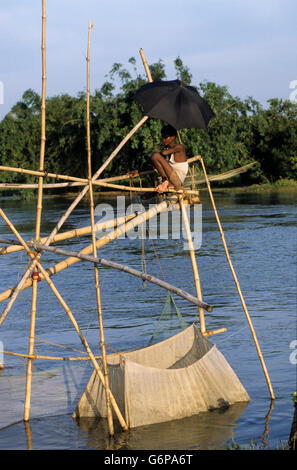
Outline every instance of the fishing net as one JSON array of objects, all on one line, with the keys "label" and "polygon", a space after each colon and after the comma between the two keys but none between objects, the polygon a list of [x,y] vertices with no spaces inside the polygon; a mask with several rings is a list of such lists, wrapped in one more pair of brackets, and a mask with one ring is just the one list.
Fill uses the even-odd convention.
[{"label": "fishing net", "polygon": [[[131,428],[169,421],[186,417],[217,408],[225,408],[235,403],[249,401],[249,397],[236,375],[224,357],[210,341],[201,334],[194,324],[165,340],[139,350],[131,351],[124,353],[109,355],[108,360],[109,381],[111,391],[127,424]],[[95,371],[91,375],[87,386],[78,403],[73,415],[74,418],[106,417],[106,401],[104,388]]]},{"label": "fishing net", "polygon": [[159,341],[165,339],[170,336],[174,330],[187,328],[187,325],[184,320],[171,294],[168,292],[165,302],[164,306],[153,333],[147,345],[153,344],[156,340]]}]

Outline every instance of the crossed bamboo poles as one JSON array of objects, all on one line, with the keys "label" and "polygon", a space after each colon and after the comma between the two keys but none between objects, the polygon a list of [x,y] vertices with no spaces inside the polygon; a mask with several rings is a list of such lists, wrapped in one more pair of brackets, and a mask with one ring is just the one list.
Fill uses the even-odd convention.
[{"label": "crossed bamboo poles", "polygon": [[[32,261],[19,283],[15,288],[6,307],[1,315],[0,326],[1,326],[19,294],[24,287],[33,269],[32,286],[31,320],[30,327],[29,346],[26,381],[26,391],[24,411],[24,421],[28,423],[30,414],[32,371],[32,366],[34,354],[35,326],[36,317],[37,287],[39,277],[38,268],[66,312],[81,340],[105,389],[108,414],[109,435],[114,435],[111,405],[114,410],[123,429],[128,430],[127,425],[109,388],[108,373],[103,326],[99,279],[97,261],[94,261],[94,271],[101,344],[104,374],[101,370],[70,309],[53,283],[49,275],[40,262],[42,252],[36,250],[32,251],[15,228],[1,208],[0,214],[28,254]],[[95,236],[94,205],[93,194],[93,184],[100,175],[129,139],[148,118],[144,116],[141,120],[122,141],[92,178],[91,171],[90,131],[89,110],[89,69],[90,35],[92,27],[90,22],[88,40],[87,69],[87,124],[88,164],[88,177],[87,184],[67,210],[44,243],[44,248],[49,246],[56,236],[59,230],[80,201],[89,189],[90,199],[91,229],[92,237],[92,250],[95,259],[97,254],[97,246]],[[39,242],[42,209],[43,187],[43,179],[47,174],[44,168],[45,142],[46,142],[45,115],[46,77],[45,42],[45,29],[46,23],[45,0],[42,0],[42,95],[41,118],[41,140],[39,172],[33,172],[39,176],[35,236],[35,243]],[[33,173],[31,170],[15,169],[17,171]],[[74,177],[74,180],[86,181]]]}]

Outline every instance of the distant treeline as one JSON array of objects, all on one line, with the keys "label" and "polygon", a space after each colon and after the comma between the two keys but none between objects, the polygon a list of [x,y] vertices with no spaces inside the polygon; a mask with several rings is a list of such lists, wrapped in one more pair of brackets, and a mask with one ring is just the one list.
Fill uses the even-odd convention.
[{"label": "distant treeline", "polygon": [[[179,57],[174,62],[177,78],[196,87],[198,91],[209,103],[217,116],[209,122],[208,130],[186,129],[181,131],[181,138],[189,157],[199,154],[203,156],[209,174],[216,174],[242,166],[254,160],[258,162],[249,172],[238,177],[237,184],[245,184],[272,182],[282,179],[297,179],[297,105],[288,100],[270,99],[266,110],[252,97],[242,100],[231,95],[226,87],[210,82],[203,82],[198,85],[191,83],[192,75]],[[127,68],[115,62],[102,88],[95,90],[90,99],[91,143],[94,173],[132,128],[138,123],[143,116],[142,108],[134,102],[133,95],[147,80],[146,76],[137,73],[135,58],[130,58]],[[86,127],[86,94],[82,91],[75,97],[65,94],[46,98],[46,143],[45,170],[50,172],[83,177],[87,176]],[[22,97],[0,123],[0,164],[6,166],[39,169],[41,97],[34,91],[30,89],[25,91]],[[150,164],[150,156],[154,150],[158,149],[161,141],[160,132],[163,122],[150,118],[134,135],[104,172],[103,177],[121,175],[132,169],[147,169]],[[36,177],[1,171],[1,182],[26,183],[36,182]],[[164,64],[160,61],[149,66],[154,80],[167,80]]]}]

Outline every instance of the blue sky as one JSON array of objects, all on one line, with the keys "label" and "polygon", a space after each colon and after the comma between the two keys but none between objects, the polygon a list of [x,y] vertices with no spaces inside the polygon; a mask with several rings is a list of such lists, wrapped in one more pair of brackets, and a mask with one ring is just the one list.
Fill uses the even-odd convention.
[{"label": "blue sky", "polygon": [[[89,19],[94,23],[91,41],[91,91],[101,87],[114,61],[127,66],[129,57],[136,57],[138,71],[144,73],[138,49],[143,48],[148,62],[152,63],[162,59],[165,65],[168,79],[176,79],[173,61],[179,55],[193,75],[192,81],[194,85],[205,80],[214,81],[218,84],[227,86],[231,94],[244,98],[252,96],[265,106],[267,99],[275,97],[288,99],[291,92],[290,83],[297,79],[297,51],[296,0],[178,0],[149,0],[46,0],[47,97],[67,92],[74,96],[86,87],[86,56]],[[1,58],[0,79],[0,120],[29,88],[41,93],[41,0],[2,0],[0,6],[0,54]]]}]

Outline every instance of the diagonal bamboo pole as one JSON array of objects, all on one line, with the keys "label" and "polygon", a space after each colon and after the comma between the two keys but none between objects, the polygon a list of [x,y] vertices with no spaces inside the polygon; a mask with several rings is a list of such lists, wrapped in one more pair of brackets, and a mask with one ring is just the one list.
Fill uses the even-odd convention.
[{"label": "diagonal bamboo pole", "polygon": [[[86,121],[87,139],[88,169],[89,191],[91,228],[93,255],[96,259],[97,256],[94,208],[94,203],[92,179],[91,150],[90,119],[90,47],[91,31],[93,26],[91,22],[89,22],[88,44],[87,61],[87,104]],[[100,341],[104,374],[105,397],[106,397],[107,414],[109,433],[112,437],[114,434],[114,430],[112,413],[110,399],[110,391],[106,352],[106,348],[104,331],[102,309],[99,276],[98,264],[95,261],[94,266],[94,272],[96,295],[98,316],[100,335]]]},{"label": "diagonal bamboo pole", "polygon": [[[14,167],[0,166],[0,170],[7,171],[30,174],[37,176],[51,177],[56,179],[71,180],[70,182],[62,183],[43,184],[43,188],[51,188],[83,186],[88,183],[88,179],[70,176],[55,174],[44,171],[43,172],[19,168]],[[121,175],[112,177],[95,180],[93,181],[93,185],[101,186],[103,183],[107,183],[117,181],[126,180],[130,180],[131,177],[129,173],[124,174],[126,175]],[[38,184],[24,184],[4,183],[0,183],[0,188],[27,189],[25,188],[33,189],[38,187]],[[157,170],[147,170],[139,172],[139,176],[142,176],[155,173]],[[188,163],[192,163],[197,160],[198,160],[198,156],[195,156],[188,159]],[[235,171],[237,170],[231,170],[230,173]],[[134,176],[134,178],[138,178],[138,176]],[[209,179],[213,179],[213,177],[209,177]],[[247,167],[250,165],[245,165],[247,166],[241,168]]]},{"label": "diagonal bamboo pole", "polygon": [[[22,173],[27,173],[37,175],[40,177],[49,176],[54,177],[61,176],[62,179],[71,179],[71,178],[75,181],[79,180],[81,183],[89,184],[89,180],[87,179],[71,177],[64,177],[61,175],[57,175],[40,171],[25,170],[25,169],[10,167],[1,167],[0,165],[0,170],[12,171]],[[143,188],[133,187],[132,188],[127,186],[114,184],[99,180],[92,181],[92,184],[97,186],[102,187],[117,189],[127,191],[136,191],[143,192],[144,190]],[[146,188],[145,191],[148,192],[155,192],[155,188]],[[172,189],[167,189],[167,192],[171,192],[174,193],[178,191]],[[187,191],[190,193],[199,195],[197,191]]]},{"label": "diagonal bamboo pole", "polygon": [[[46,28],[46,4],[45,0],[42,0],[42,42],[41,46],[42,52],[42,91],[41,114],[41,137],[40,156],[39,169],[42,173],[44,166],[45,144],[46,139],[45,120],[46,81],[46,63],[45,50]],[[29,342],[29,350],[28,354],[30,355],[34,353],[34,343],[35,331],[36,313],[37,291],[37,280],[36,276],[33,276],[32,297],[31,318]],[[30,414],[31,393],[32,371],[32,360],[28,359],[27,365],[26,384],[26,391],[24,409],[24,421],[28,421]],[[40,231],[42,208],[43,186],[43,176],[40,176],[38,182],[38,196],[37,201],[36,224],[35,237],[37,241],[40,237]]]},{"label": "diagonal bamboo pole", "polygon": [[[0,317],[0,327],[13,305],[16,299],[19,294],[23,289],[31,273],[34,268],[36,263],[36,259],[40,259],[41,254],[37,254],[37,258],[35,258],[32,262],[18,284],[13,290],[10,294],[10,299],[6,307],[2,313]],[[46,246],[51,245],[50,244],[64,223],[70,215],[75,208],[83,198],[89,189],[88,183],[72,203],[64,214],[60,219],[55,227],[51,233],[48,237],[45,243]],[[92,181],[96,180],[98,177],[115,157],[121,149],[140,127],[145,123],[149,116],[144,116],[130,132],[126,136],[94,175]]]},{"label": "diagonal bamboo pole", "polygon": [[213,208],[215,216],[219,229],[223,244],[227,258],[238,292],[243,308],[246,317],[254,340],[257,351],[263,370],[268,387],[270,393],[271,399],[275,399],[275,396],[273,390],[267,370],[264,360],[257,338],[250,316],[247,308],[245,302],[234,268],[232,263],[222,227],[217,211],[215,203],[209,181],[203,159],[201,156],[200,160],[208,189],[209,194]]},{"label": "diagonal bamboo pole", "polygon": [[[115,226],[119,226],[128,221],[136,217],[137,213],[135,211],[134,213],[121,217],[108,220],[105,222],[95,224],[95,228],[96,232],[103,231],[110,228],[114,228]],[[92,229],[91,226],[84,227],[57,234],[54,238],[52,242],[54,243],[72,238],[78,237],[90,234]],[[0,249],[0,255],[8,254],[13,252],[17,252],[23,250],[24,250],[23,246],[18,245],[14,245],[12,241],[12,244],[6,248]],[[48,237],[44,237],[40,239],[40,244],[45,243]]]},{"label": "diagonal bamboo pole", "polygon": [[[187,300],[191,303],[210,312],[212,311],[212,307],[208,304],[202,301],[181,289],[176,287],[149,274],[146,274],[133,268],[102,258],[96,258],[92,256],[84,254],[81,252],[76,252],[59,248],[47,247],[44,245],[34,244],[31,242],[26,242],[29,247],[34,247],[35,249],[48,251],[57,254],[65,255],[78,260],[87,261],[93,263],[99,263],[104,266],[119,270],[140,278],[146,281],[148,281],[174,293]],[[48,275],[51,276],[70,266],[68,264],[70,257],[68,260],[64,260],[61,264],[65,264],[64,268],[60,269],[57,268],[58,265],[47,270]],[[10,240],[2,239],[1,237],[0,242],[10,242]],[[44,279],[41,273],[40,280]]]},{"label": "diagonal bamboo pole", "polygon": [[153,82],[150,70],[147,62],[142,48],[141,48],[139,52],[140,52],[141,57],[149,82]]},{"label": "diagonal bamboo pole", "polygon": [[[38,170],[32,170],[23,168],[4,166],[0,166],[0,170],[4,171],[8,171],[23,174],[28,174],[33,176],[53,178],[56,179],[60,179],[72,182],[74,183],[75,182],[83,184],[87,184],[88,182],[87,178],[83,178],[72,176],[64,175],[48,172],[42,169]],[[95,181],[94,182],[95,185],[99,185],[99,182]]]},{"label": "diagonal bamboo pole", "polygon": [[[172,202],[164,201],[163,202],[152,208],[143,214],[139,215],[130,221],[122,225],[112,232],[98,240],[96,244],[97,248],[98,249],[130,230],[144,221],[167,209],[169,206],[173,206]],[[39,253],[17,286],[6,291],[0,295],[0,302],[9,298],[11,299],[0,316],[0,327],[1,327],[9,311],[19,292],[31,286],[32,284],[32,279],[28,279],[28,275],[26,278],[26,274],[32,270],[41,254]],[[54,273],[56,273],[77,262],[77,258],[72,258],[64,262],[59,263],[52,268]],[[92,244],[82,250],[82,253],[88,254],[92,251]],[[45,246],[49,246],[46,240]]]},{"label": "diagonal bamboo pole", "polygon": [[[168,210],[168,207],[174,207],[176,206],[169,201],[163,201],[163,202],[155,206],[144,213],[139,215],[130,221],[122,225],[115,230],[96,241],[97,250],[98,249],[114,240],[128,231],[133,229],[144,221],[149,219],[154,216],[163,211]],[[59,263],[51,268],[51,272],[56,273],[70,266],[78,261],[78,258],[73,257]],[[15,290],[17,288],[11,288],[0,294],[0,302],[14,296]],[[27,288],[32,285],[32,281],[33,280],[29,279],[24,282],[22,286],[22,290]],[[81,253],[86,254],[90,254],[92,250],[92,244],[82,250]],[[0,326],[2,325],[7,315],[5,310],[0,317]]]},{"label": "diagonal bamboo pole", "polygon": [[[49,275],[39,262],[40,261],[36,261],[36,263],[41,272],[43,276],[61,304],[68,316],[80,338],[82,343],[86,350],[98,375],[104,386],[105,386],[105,380],[101,370],[95,358],[74,317],[71,311],[66,303],[56,288],[51,280]],[[33,259],[35,255],[34,254],[5,214],[0,207],[0,214],[6,222],[16,236],[19,241],[24,247],[30,257]],[[124,430],[128,429],[126,424],[119,409],[113,396],[110,391],[110,400],[117,416]],[[28,360],[32,363],[34,355],[34,350],[28,353]]]}]

